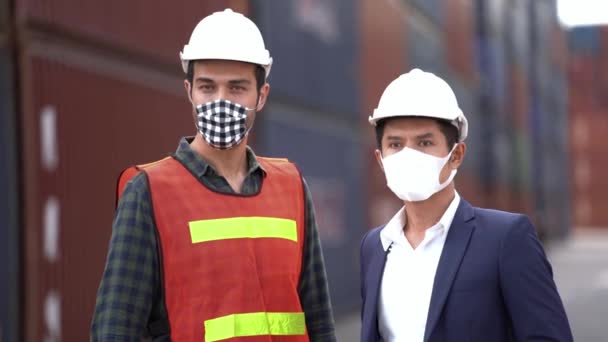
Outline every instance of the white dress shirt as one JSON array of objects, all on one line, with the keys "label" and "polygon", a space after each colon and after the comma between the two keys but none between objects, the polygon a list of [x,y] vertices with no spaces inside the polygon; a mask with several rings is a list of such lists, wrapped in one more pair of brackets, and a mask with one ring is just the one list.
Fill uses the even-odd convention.
[{"label": "white dress shirt", "polygon": [[424,337],[432,290],[439,260],[441,255],[447,234],[461,199],[457,193],[438,223],[426,230],[423,241],[414,249],[404,235],[405,215],[405,207],[398,211],[396,215],[390,220],[380,233],[381,242],[385,251],[391,246],[391,250],[388,254],[381,285],[378,311],[379,315],[379,329],[384,341],[391,342],[422,342]]}]

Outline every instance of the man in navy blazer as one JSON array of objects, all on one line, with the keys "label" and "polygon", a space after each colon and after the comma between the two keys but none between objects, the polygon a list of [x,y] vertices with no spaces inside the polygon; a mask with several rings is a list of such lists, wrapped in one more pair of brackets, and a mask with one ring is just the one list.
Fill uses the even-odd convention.
[{"label": "man in navy blazer", "polygon": [[362,320],[361,341],[453,342],[552,341],[573,341],[572,335],[564,308],[553,279],[551,267],[530,220],[524,215],[473,207],[456,193],[453,179],[465,156],[468,123],[457,103],[454,93],[447,83],[433,74],[414,69],[393,81],[386,89],[369,121],[376,127],[378,146],[376,157],[386,176],[388,187],[403,201],[404,206],[387,224],[369,231],[362,240],[360,254],[361,270]]}]

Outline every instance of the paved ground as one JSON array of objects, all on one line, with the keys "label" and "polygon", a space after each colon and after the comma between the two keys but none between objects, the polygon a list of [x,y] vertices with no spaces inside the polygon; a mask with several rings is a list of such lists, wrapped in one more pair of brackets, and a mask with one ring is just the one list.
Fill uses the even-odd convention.
[{"label": "paved ground", "polygon": [[[570,239],[560,243],[551,244],[546,247],[549,258],[553,266],[555,279],[566,308],[576,342],[608,342],[608,229],[597,229],[595,230],[577,230]],[[359,312],[337,317],[337,336],[339,342],[354,342],[359,341]]]}]

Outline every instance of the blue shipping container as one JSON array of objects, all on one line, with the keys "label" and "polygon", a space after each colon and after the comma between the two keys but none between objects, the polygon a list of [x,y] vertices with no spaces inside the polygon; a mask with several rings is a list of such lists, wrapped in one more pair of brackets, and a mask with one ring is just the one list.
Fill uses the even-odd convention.
[{"label": "blue shipping container", "polygon": [[365,191],[362,165],[364,160],[363,149],[356,129],[338,128],[333,124],[310,119],[311,114],[290,106],[271,106],[263,115],[265,119],[258,128],[257,149],[258,154],[274,157],[286,157],[297,164],[306,180],[312,194],[316,212],[319,232],[322,241],[333,305],[337,314],[353,311],[359,307],[359,274],[358,253],[360,238],[369,227],[365,226]]},{"label": "blue shipping container", "polygon": [[[311,0],[307,1],[286,0],[257,2],[252,15],[262,31],[268,49],[274,60],[269,81],[272,87],[271,96],[284,98],[331,111],[336,115],[346,117],[356,115],[359,108],[358,50],[358,18],[356,8],[351,0]],[[382,55],[389,51],[378,51],[378,60],[382,60]]]},{"label": "blue shipping container", "polygon": [[431,30],[421,24],[419,19],[413,15],[407,21],[408,26],[407,31],[408,36],[407,47],[407,56],[409,64],[411,68],[417,67],[429,72],[432,72],[441,77],[447,77],[447,70],[445,58],[443,31]]},{"label": "blue shipping container", "polygon": [[445,21],[444,18],[444,13],[443,11],[444,7],[443,0],[403,0],[410,2],[413,6],[421,11],[425,15],[435,24],[438,26],[442,26]]},{"label": "blue shipping container", "polygon": [[19,299],[18,293],[19,265],[19,249],[20,244],[18,232],[18,189],[17,146],[15,105],[14,101],[17,97],[14,92],[13,73],[14,69],[9,49],[0,47],[0,261],[0,311],[0,341],[19,341],[18,335]]},{"label": "blue shipping container", "polygon": [[575,54],[596,56],[600,54],[601,50],[601,39],[600,28],[595,26],[586,26],[584,27],[576,27],[570,30],[568,34],[568,38],[570,50]]}]

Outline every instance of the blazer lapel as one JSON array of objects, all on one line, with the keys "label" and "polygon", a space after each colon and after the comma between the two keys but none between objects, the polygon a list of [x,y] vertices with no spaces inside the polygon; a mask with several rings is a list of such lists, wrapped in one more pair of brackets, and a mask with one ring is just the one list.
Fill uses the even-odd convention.
[{"label": "blazer lapel", "polygon": [[470,238],[474,229],[474,211],[472,206],[462,199],[460,203],[448,233],[438,265],[435,277],[427,320],[424,341],[428,340],[438,321],[449,292],[467,248]]},{"label": "blazer lapel", "polygon": [[372,259],[369,266],[368,275],[367,300],[366,306],[370,307],[373,314],[370,318],[369,324],[377,336],[379,334],[378,325],[378,298],[380,290],[381,282],[386,261],[387,254],[384,250],[379,237],[373,252]]}]

